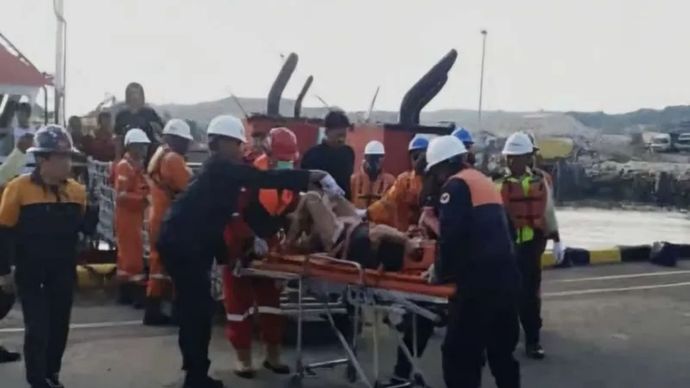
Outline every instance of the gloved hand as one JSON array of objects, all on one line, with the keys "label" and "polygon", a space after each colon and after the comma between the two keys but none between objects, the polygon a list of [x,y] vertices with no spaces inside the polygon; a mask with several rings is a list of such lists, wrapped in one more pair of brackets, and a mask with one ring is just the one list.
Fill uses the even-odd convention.
[{"label": "gloved hand", "polygon": [[426,280],[429,284],[436,284],[438,281],[437,277],[436,279],[435,267],[433,263],[428,269],[428,270],[422,273],[422,278]]},{"label": "gloved hand", "polygon": [[367,209],[355,209],[355,212],[357,216],[361,218],[365,218],[367,214]]},{"label": "gloved hand", "polygon": [[563,263],[565,259],[565,253],[566,249],[565,245],[561,242],[560,241],[558,242],[554,242],[553,247],[553,252],[554,260],[556,265],[559,265]]},{"label": "gloved hand", "polygon": [[14,294],[15,292],[15,288],[14,277],[12,273],[10,273],[5,275],[0,276],[0,290],[1,288],[4,293],[10,294]]},{"label": "gloved hand", "polygon": [[333,197],[344,196],[345,194],[344,189],[340,188],[334,179],[331,175],[327,175],[319,181],[322,189],[328,196]]},{"label": "gloved hand", "polygon": [[255,237],[254,240],[253,253],[260,257],[263,257],[267,255],[269,251],[269,249],[268,245],[266,241],[258,237]]}]

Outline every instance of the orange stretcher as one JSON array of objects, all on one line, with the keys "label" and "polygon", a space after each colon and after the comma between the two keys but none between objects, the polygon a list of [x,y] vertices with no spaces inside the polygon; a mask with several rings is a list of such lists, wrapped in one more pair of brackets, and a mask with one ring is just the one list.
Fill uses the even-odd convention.
[{"label": "orange stretcher", "polygon": [[455,293],[455,285],[436,285],[430,284],[420,276],[421,271],[390,272],[368,269],[360,273],[355,267],[331,260],[324,256],[316,254],[307,256],[303,255],[270,256],[265,260],[252,263],[252,268],[258,270],[293,273],[303,276],[332,282],[350,284],[423,295],[442,298],[448,298]]},{"label": "orange stretcher", "polygon": [[[368,387],[373,388],[379,385],[378,324],[372,325],[374,375],[372,379],[367,376],[357,356],[357,334],[348,340],[336,325],[330,305],[334,295],[341,295],[340,304],[351,307],[352,333],[358,333],[361,320],[361,308],[372,309],[375,323],[379,321],[379,313],[400,317],[405,314],[413,314],[413,337],[416,338],[417,315],[439,323],[442,319],[436,311],[439,306],[444,310],[450,296],[454,294],[456,288],[451,285],[430,285],[420,276],[423,268],[428,268],[428,260],[406,263],[404,272],[395,273],[364,269],[359,263],[336,259],[323,254],[292,255],[270,254],[265,260],[252,262],[248,267],[235,269],[238,276],[254,276],[296,281],[298,285],[297,342],[295,373],[290,382],[290,387],[302,387],[302,381],[306,376],[315,375],[315,369],[347,365],[347,378],[351,384],[358,380]],[[308,293],[323,301],[322,316],[329,322],[346,354],[345,358],[307,364],[303,362],[303,317],[306,313],[304,299]],[[413,349],[408,349],[401,333],[396,338],[399,346],[412,366],[412,378],[400,387],[414,386],[416,381],[424,381],[424,376],[416,361],[418,353],[415,340]],[[389,326],[397,333],[392,322],[388,321]]]}]

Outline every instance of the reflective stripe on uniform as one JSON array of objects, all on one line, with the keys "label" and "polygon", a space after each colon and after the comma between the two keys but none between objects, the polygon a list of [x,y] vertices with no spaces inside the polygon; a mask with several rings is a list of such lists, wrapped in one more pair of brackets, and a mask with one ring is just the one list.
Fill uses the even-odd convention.
[{"label": "reflective stripe on uniform", "polygon": [[250,308],[243,314],[236,314],[226,313],[226,320],[230,322],[241,322],[245,320],[249,317],[257,313],[261,314],[282,315],[282,309],[277,307],[263,306],[258,307],[254,306]]}]

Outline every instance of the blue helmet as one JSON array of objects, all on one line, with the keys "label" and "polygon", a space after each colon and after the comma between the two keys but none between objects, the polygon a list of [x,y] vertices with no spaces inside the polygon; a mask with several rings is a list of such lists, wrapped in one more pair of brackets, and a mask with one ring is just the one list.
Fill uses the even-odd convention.
[{"label": "blue helmet", "polygon": [[429,140],[425,137],[424,137],[417,135],[410,141],[408,148],[408,151],[422,150],[426,150],[429,144]]},{"label": "blue helmet", "polygon": [[456,137],[464,143],[467,144],[474,144],[474,142],[472,136],[470,132],[464,128],[458,128],[452,132],[452,135]]}]

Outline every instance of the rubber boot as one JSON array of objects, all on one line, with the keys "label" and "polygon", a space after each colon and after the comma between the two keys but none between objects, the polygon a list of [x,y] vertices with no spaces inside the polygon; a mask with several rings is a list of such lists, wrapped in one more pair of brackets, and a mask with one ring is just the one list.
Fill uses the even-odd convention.
[{"label": "rubber boot", "polygon": [[247,379],[251,379],[255,377],[255,371],[252,365],[252,358],[251,349],[236,349],[237,361],[237,365],[234,371],[235,374],[239,377]]},{"label": "rubber boot", "polygon": [[290,374],[290,368],[286,365],[281,362],[281,350],[279,345],[275,344],[266,344],[266,358],[263,364],[264,368],[269,370],[276,374],[283,375]]},{"label": "rubber boot", "polygon": [[156,298],[147,298],[145,305],[145,312],[143,322],[144,325],[149,326],[166,326],[171,324],[171,318],[165,315],[161,311],[161,303],[160,299]]}]

